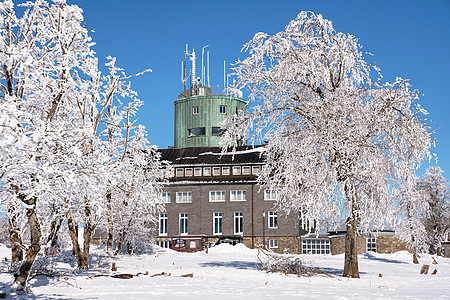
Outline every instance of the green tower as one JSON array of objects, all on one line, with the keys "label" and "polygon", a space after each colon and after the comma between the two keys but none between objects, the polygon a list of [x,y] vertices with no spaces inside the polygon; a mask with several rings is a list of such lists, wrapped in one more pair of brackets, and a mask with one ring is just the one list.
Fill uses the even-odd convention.
[{"label": "green tower", "polygon": [[[224,121],[227,116],[231,114],[237,114],[240,110],[245,109],[246,102],[242,97],[242,92],[237,89],[226,87],[211,88],[209,85],[209,52],[207,54],[207,64],[205,69],[203,61],[204,55],[204,50],[207,46],[203,47],[201,58],[202,64],[201,68],[202,72],[202,77],[196,77],[196,59],[195,50],[189,52],[186,44],[184,64],[182,64],[182,80],[184,87],[184,91],[179,94],[178,99],[174,103],[174,110],[175,114],[174,121],[174,148],[199,147],[218,147],[223,133],[220,128],[220,123]],[[191,88],[186,90],[186,57],[188,57],[192,63],[189,77],[190,77]],[[224,69],[224,79],[228,78],[225,74]],[[208,84],[206,84],[206,76]]]},{"label": "green tower", "polygon": [[235,91],[234,96],[229,91],[227,95],[226,89],[219,89],[215,94],[210,87],[198,84],[180,94],[174,103],[175,107],[174,148],[197,147],[218,147],[222,133],[219,124],[224,121],[228,114],[236,114],[241,110],[245,108],[246,102],[242,97],[241,91]]}]

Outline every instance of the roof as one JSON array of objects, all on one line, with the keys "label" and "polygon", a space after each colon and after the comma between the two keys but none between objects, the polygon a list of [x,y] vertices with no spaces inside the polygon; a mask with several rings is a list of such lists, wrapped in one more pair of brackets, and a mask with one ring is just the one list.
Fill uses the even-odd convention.
[{"label": "roof", "polygon": [[161,160],[167,161],[173,165],[228,165],[251,164],[263,164],[263,159],[262,155],[264,148],[260,146],[239,146],[233,151],[229,151],[225,153],[221,153],[222,149],[221,147],[194,147],[184,148],[162,149],[158,150],[161,154]]}]

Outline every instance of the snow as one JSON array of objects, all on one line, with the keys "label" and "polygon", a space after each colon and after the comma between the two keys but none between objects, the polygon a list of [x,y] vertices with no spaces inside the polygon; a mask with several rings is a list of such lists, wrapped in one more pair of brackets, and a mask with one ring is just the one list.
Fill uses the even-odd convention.
[{"label": "snow", "polygon": [[[29,285],[36,297],[40,299],[151,299],[195,299],[206,296],[212,299],[290,299],[295,298],[322,299],[326,298],[339,299],[396,299],[400,298],[429,299],[447,299],[450,294],[450,258],[435,257],[437,265],[431,264],[433,258],[429,255],[422,255],[419,266],[412,264],[412,255],[407,252],[399,252],[392,254],[367,253],[359,256],[359,262],[361,279],[341,278],[344,255],[304,255],[298,256],[308,263],[329,273],[332,277],[321,275],[310,277],[300,277],[267,272],[258,270],[257,251],[241,246],[220,245],[210,249],[208,253],[180,253],[167,249],[159,248],[146,254],[131,256],[105,257],[100,249],[94,247],[91,264],[91,269],[73,274],[75,264],[74,260],[57,263],[57,269],[62,276],[52,277],[39,276],[29,281]],[[12,274],[5,272],[10,264],[2,259],[10,256],[10,249],[0,244],[0,292],[10,293]],[[87,277],[100,274],[126,273],[134,274],[145,273],[130,279],[120,279],[108,277]],[[430,272],[427,276],[419,274],[422,264],[430,264]],[[112,262],[116,263],[118,269],[115,273],[108,271]],[[430,274],[434,269],[438,270],[436,275]],[[193,277],[181,277],[192,273]],[[165,272],[161,275],[151,276]]]}]

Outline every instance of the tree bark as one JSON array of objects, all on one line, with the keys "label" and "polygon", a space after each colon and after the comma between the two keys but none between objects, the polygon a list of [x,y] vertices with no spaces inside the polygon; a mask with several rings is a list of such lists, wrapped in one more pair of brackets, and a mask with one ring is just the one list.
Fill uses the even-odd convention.
[{"label": "tree bark", "polygon": [[78,267],[83,266],[81,249],[79,245],[77,230],[72,218],[70,210],[68,210],[66,215],[67,219],[69,232],[72,242],[73,250],[76,258]]},{"label": "tree bark", "polygon": [[106,197],[107,201],[107,213],[108,215],[107,220],[108,224],[107,241],[107,253],[108,253],[112,252],[113,248],[114,229],[114,225],[112,215],[111,197],[111,193],[107,193]]},{"label": "tree bark", "polygon": [[359,213],[359,200],[357,196],[356,191],[354,184],[348,182],[344,184],[344,187],[347,199],[349,199],[351,205],[350,206],[351,211],[349,216],[346,221],[346,231],[347,231],[345,239],[345,257],[343,277],[360,278],[359,274],[359,270],[357,252],[357,232],[359,225],[360,220]]},{"label": "tree bark", "polygon": [[11,256],[12,262],[13,263],[15,263],[23,260],[23,243],[21,237],[20,231],[17,225],[16,219],[13,213],[9,215],[8,222],[8,228],[11,246],[12,258]]},{"label": "tree bark", "polygon": [[[36,257],[40,250],[40,245],[41,233],[40,224],[36,214],[35,208],[27,208],[27,215],[30,228],[31,244],[28,248],[26,252],[26,256],[20,267],[18,274],[15,277],[14,288],[18,290],[26,290],[26,282],[28,278],[31,269]],[[30,201],[29,205],[35,206],[36,200],[35,198]]]}]

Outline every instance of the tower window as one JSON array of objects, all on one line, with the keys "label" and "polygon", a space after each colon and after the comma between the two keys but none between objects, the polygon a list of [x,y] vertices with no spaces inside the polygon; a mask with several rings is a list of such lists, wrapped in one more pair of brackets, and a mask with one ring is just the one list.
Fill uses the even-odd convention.
[{"label": "tower window", "polygon": [[225,131],[226,130],[219,127],[212,127],[212,135],[220,135],[224,134]]},{"label": "tower window", "polygon": [[193,113],[193,115],[197,115],[199,112],[199,107],[198,106],[194,106],[192,107],[193,111],[192,109]]},{"label": "tower window", "polygon": [[224,105],[220,105],[219,108],[219,113],[222,114],[226,114],[226,106]]},{"label": "tower window", "polygon": [[194,128],[188,129],[189,136],[200,136],[205,135],[206,131],[205,127],[197,127],[199,128]]}]

